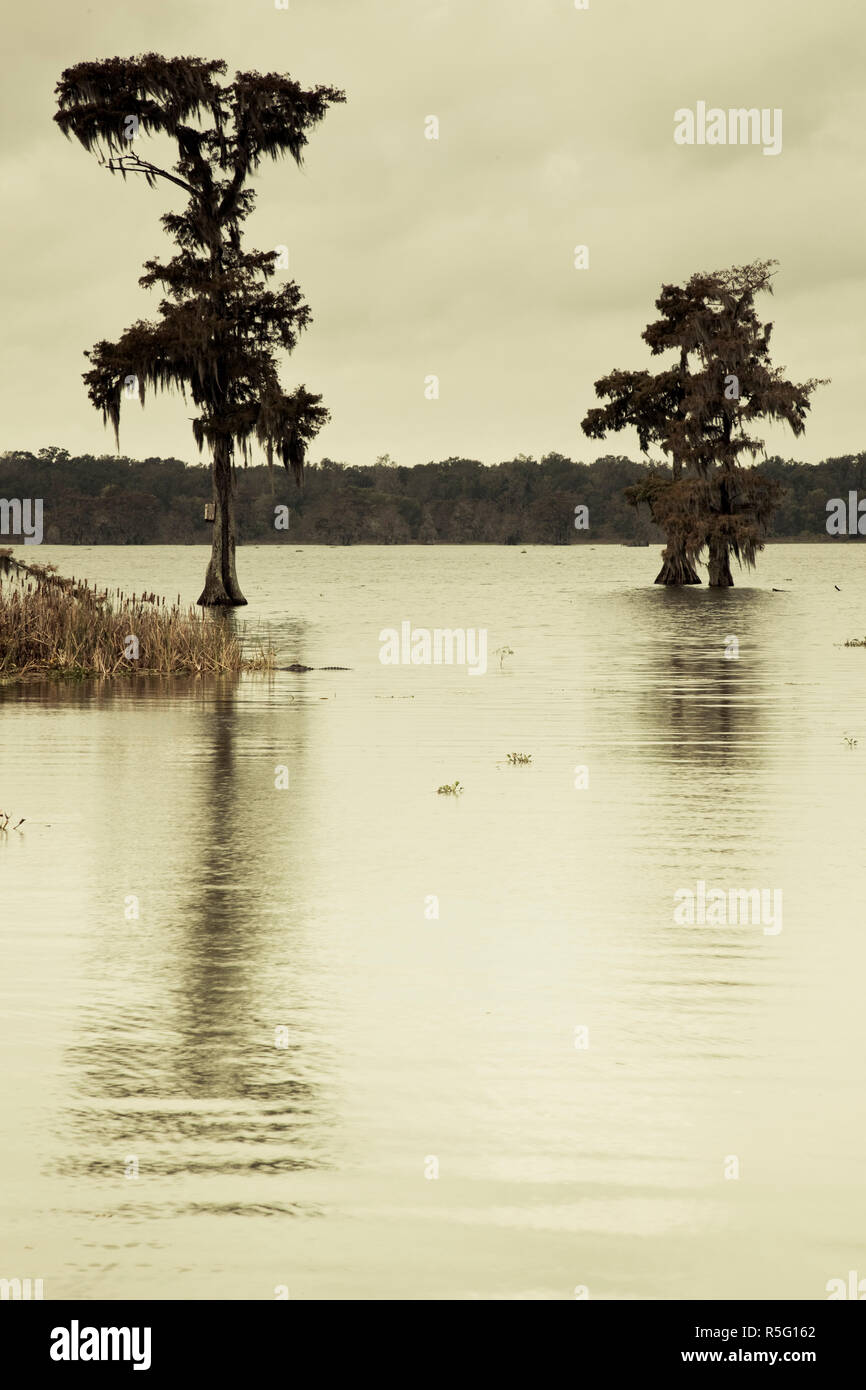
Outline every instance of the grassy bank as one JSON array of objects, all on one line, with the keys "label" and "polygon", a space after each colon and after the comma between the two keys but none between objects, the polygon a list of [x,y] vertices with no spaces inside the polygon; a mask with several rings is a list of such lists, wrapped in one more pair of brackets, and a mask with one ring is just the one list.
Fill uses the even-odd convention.
[{"label": "grassy bank", "polygon": [[127,595],[119,591],[99,591],[84,583],[58,576],[54,566],[18,561],[8,549],[0,551],[0,680],[42,675],[87,676],[222,674],[253,670],[266,671],[274,669],[274,650],[260,645],[254,651],[245,651],[241,637],[223,615],[202,614],[198,609],[171,604],[154,594]]}]

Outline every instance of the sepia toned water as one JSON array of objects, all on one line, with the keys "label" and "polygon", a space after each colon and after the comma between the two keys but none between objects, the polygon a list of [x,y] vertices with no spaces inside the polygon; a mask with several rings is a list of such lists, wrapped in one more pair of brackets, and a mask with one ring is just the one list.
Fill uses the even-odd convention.
[{"label": "sepia toned water", "polygon": [[[771,547],[732,592],[656,589],[657,548],[293,547],[242,550],[243,621],[270,623],[281,662],[351,668],[217,681],[174,680],[22,685],[0,689],[0,806],[25,827],[0,837],[1,1107],[0,1277],[42,1277],[46,1298],[272,1299],[281,1287],[294,1299],[572,1299],[580,1287],[593,1299],[826,1298],[826,1281],[866,1271],[863,998],[866,987],[866,651],[840,645],[866,633],[866,555],[853,544]],[[92,581],[196,599],[207,562],[204,548],[43,548],[39,558]],[[379,631],[407,620],[417,627],[487,628],[490,654],[485,676],[452,667],[381,665]],[[711,887],[782,890],[782,931],[755,924],[675,924],[675,893]],[[462,797],[437,796],[436,787],[458,779]],[[513,751],[531,754],[530,766],[507,765]]]}]

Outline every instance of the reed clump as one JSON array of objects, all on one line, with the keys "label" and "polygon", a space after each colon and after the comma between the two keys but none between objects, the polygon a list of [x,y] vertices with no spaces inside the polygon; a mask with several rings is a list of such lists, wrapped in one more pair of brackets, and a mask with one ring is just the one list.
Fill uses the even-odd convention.
[{"label": "reed clump", "polygon": [[132,674],[199,675],[272,670],[276,662],[273,647],[259,643],[249,650],[233,626],[177,602],[170,604],[154,593],[128,595],[121,590],[101,591],[87,583],[59,576],[54,565],[23,562],[4,549],[0,551],[0,675],[13,678],[46,674],[99,677]]}]

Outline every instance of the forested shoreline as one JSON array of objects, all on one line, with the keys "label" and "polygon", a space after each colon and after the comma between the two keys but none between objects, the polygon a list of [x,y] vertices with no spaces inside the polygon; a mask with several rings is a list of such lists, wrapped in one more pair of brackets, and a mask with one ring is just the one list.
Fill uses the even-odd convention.
[{"label": "forested shoreline", "polygon": [[[409,467],[385,459],[367,468],[325,460],[307,465],[300,490],[281,468],[262,465],[238,469],[238,529],[241,543],[356,544],[524,544],[663,543],[663,533],[623,498],[624,489],[646,477],[648,466],[611,454],[586,464],[553,452],[537,461],[524,455],[492,466],[458,457]],[[54,446],[36,452],[8,451],[0,456],[0,498],[43,498],[45,544],[206,544],[211,532],[203,512],[211,497],[210,466],[173,459],[134,460],[118,455],[73,456]],[[866,496],[866,452],[808,464],[768,458],[755,471],[778,481],[786,490],[770,531],[770,539],[827,540],[827,502],[856,491]],[[655,463],[656,472],[669,477],[671,470]],[[576,517],[577,506],[588,510]]]}]

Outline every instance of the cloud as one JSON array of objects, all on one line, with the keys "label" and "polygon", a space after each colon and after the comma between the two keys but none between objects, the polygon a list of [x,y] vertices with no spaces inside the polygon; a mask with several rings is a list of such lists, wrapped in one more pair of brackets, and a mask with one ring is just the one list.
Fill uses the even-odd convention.
[{"label": "cloud", "polygon": [[[111,447],[80,383],[84,348],[156,310],[157,297],[137,288],[143,260],[170,250],[158,222],[174,195],[112,178],[52,127],[53,87],[63,67],[80,59],[147,50],[225,57],[230,68],[290,71],[301,80],[345,86],[349,99],[313,134],[304,168],[263,165],[249,241],[257,247],[284,243],[315,320],[283,374],[323,392],[334,416],[313,452],[365,463],[386,449],[404,462],[457,453],[492,461],[530,446],[592,456],[577,428],[597,378],[613,367],[645,364],[641,333],[663,282],[763,255],[781,260],[777,297],[768,303],[778,356],[795,375],[833,376],[832,410],[818,396],[806,438],[776,446],[811,459],[863,448],[853,336],[835,327],[866,301],[861,249],[864,107],[855,40],[864,20],[849,4],[738,0],[712,11],[689,0],[592,0],[586,12],[563,0],[412,0],[291,0],[287,11],[220,0],[184,0],[155,14],[97,0],[76,9],[53,0],[13,16],[2,96],[5,135],[0,162],[7,248],[0,275],[7,312],[5,444],[37,448],[49,438],[74,450]],[[673,112],[700,99],[719,105],[782,106],[785,148],[775,160],[752,148],[678,148],[673,143]],[[130,415],[123,447],[147,454],[195,457],[186,409],[173,397]],[[422,378],[433,371],[443,379],[439,402],[425,401]],[[573,248],[590,245],[590,270],[573,269]],[[440,119],[440,140],[424,139],[425,117]],[[636,440],[615,442],[638,457]]]}]

